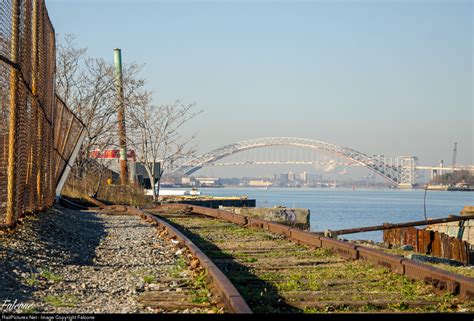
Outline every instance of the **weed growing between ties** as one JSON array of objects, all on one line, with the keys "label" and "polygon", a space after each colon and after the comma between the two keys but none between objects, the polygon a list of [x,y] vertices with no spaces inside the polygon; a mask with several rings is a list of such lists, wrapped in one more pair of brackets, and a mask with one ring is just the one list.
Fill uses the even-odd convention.
[{"label": "weed growing between ties", "polygon": [[369,262],[361,260],[349,261],[324,248],[312,248],[289,240],[284,237],[260,229],[244,227],[215,219],[195,216],[190,218],[168,214],[166,217],[180,226],[181,231],[193,240],[214,262],[227,276],[244,298],[254,312],[316,312],[320,313],[343,312],[390,312],[473,311],[467,302],[460,304],[455,297],[449,296],[444,297],[434,292],[432,286],[420,281],[413,281],[404,276],[392,272],[385,268],[373,265]]},{"label": "weed growing between ties", "polygon": [[50,271],[48,268],[43,268],[39,270],[39,273],[34,273],[25,278],[25,283],[30,286],[36,287],[43,283],[48,282],[52,283],[54,282],[58,282],[63,280],[63,277]]},{"label": "weed growing between ties", "polygon": [[[452,266],[448,264],[438,263],[425,262],[424,264],[430,265],[434,267],[449,271],[454,273],[463,275],[474,279],[474,269],[464,266]],[[389,248],[378,246],[370,245],[370,247],[392,254],[400,256],[407,257],[411,254],[416,253],[413,251],[404,250],[399,246]],[[367,243],[362,245],[367,246]]]},{"label": "weed growing between ties", "polygon": [[44,302],[52,306],[57,307],[75,307],[78,302],[78,298],[72,295],[68,295],[64,294],[66,295],[48,295],[44,297]]},{"label": "weed growing between ties", "polygon": [[156,279],[157,278],[153,275],[145,275],[143,278],[144,283],[150,284],[155,283]]},{"label": "weed growing between ties", "polygon": [[192,302],[195,303],[210,303],[211,293],[209,290],[206,282],[207,274],[203,269],[202,271],[198,273],[195,277],[195,281],[193,285],[192,296],[193,294]]},{"label": "weed growing between ties", "polygon": [[[185,275],[192,275],[192,281],[190,281],[185,285],[190,288],[191,295],[190,302],[207,306],[214,304],[212,297],[212,293],[209,288],[207,281],[207,273],[198,263],[197,259],[193,259],[192,255],[186,251],[177,258],[177,259],[174,265],[170,270],[170,277],[178,279]],[[217,308],[213,309],[214,313],[222,313],[224,309],[215,307]]]}]

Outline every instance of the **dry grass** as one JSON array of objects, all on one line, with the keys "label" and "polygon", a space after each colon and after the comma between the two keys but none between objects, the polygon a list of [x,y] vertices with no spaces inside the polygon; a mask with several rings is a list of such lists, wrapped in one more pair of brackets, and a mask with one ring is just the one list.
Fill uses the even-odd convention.
[{"label": "dry grass", "polygon": [[[441,263],[433,263],[425,262],[425,264],[438,268],[469,277],[474,279],[474,269],[472,265],[468,266],[451,266],[447,264]],[[392,254],[402,256],[407,258],[410,254],[414,254],[417,252],[413,251],[404,250],[399,246],[395,246],[392,248],[387,248],[369,243],[359,242],[358,243],[364,246],[374,248]],[[421,252],[417,254],[422,254]]]},{"label": "dry grass", "polygon": [[[107,178],[103,178],[101,184],[99,191],[96,198],[105,203],[138,206],[143,206],[150,205],[152,202],[151,198],[144,195],[143,189],[139,186],[128,185],[124,186],[116,184],[107,185]],[[92,195],[98,187],[98,177],[91,174],[86,174],[83,179],[70,175],[63,189],[62,195],[77,199],[83,199],[83,194]]]},{"label": "dry grass", "polygon": [[[284,237],[260,229],[244,227],[220,220],[203,217],[188,217],[171,212],[160,212],[161,216],[180,226],[182,231],[226,274],[256,313],[340,312],[450,312],[473,311],[473,301],[461,301],[455,296],[448,294],[441,295],[434,292],[432,286],[421,281],[413,281],[405,276],[394,273],[387,269],[361,260],[347,261],[325,248],[315,249],[291,242]],[[423,306],[410,305],[417,302],[426,302]],[[361,306],[355,303],[366,300],[367,304]],[[375,305],[380,300],[390,302],[385,304]]]}]

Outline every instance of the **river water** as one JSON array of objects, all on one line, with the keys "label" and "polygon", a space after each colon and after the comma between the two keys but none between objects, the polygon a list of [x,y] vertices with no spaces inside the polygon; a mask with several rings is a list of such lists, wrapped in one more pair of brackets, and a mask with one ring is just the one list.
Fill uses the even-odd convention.
[{"label": "river water", "polygon": [[[339,229],[377,225],[387,222],[394,223],[420,220],[424,220],[424,190],[371,189],[317,188],[271,188],[267,189],[253,188],[204,188],[200,190],[202,194],[216,196],[246,196],[257,201],[257,207],[271,207],[279,205],[290,207],[306,208],[310,210],[310,225],[312,231],[323,231],[327,229]],[[474,205],[474,192],[427,191],[426,200],[426,213],[428,218],[436,218],[445,217],[451,214],[459,215],[460,210],[466,205]],[[380,242],[382,238],[382,232],[372,232],[344,235],[345,239],[367,239]]]}]

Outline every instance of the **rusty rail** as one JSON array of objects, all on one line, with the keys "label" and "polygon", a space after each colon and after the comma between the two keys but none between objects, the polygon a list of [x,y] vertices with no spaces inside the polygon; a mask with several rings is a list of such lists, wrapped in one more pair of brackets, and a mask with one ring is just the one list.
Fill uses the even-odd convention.
[{"label": "rusty rail", "polygon": [[436,289],[449,292],[455,294],[459,294],[461,298],[470,298],[474,297],[474,279],[434,267],[412,261],[401,256],[394,255],[378,250],[318,235],[310,232],[306,232],[277,223],[251,218],[221,210],[181,204],[168,204],[155,207],[149,210],[186,210],[193,213],[205,215],[210,217],[222,219],[233,223],[250,227],[255,227],[286,236],[288,238],[303,244],[318,248],[322,247],[333,251],[344,258],[350,260],[365,260],[377,265],[387,268],[396,273],[407,276],[409,279],[420,280],[432,285]]},{"label": "rusty rail", "polygon": [[432,219],[402,223],[398,223],[394,224],[390,223],[385,223],[382,225],[373,226],[356,228],[336,230],[328,230],[326,234],[327,236],[334,237],[339,235],[375,231],[401,228],[419,226],[434,224],[452,222],[459,221],[463,221],[467,220],[474,219],[474,215],[457,216],[453,216],[437,219]]},{"label": "rusty rail", "polygon": [[227,310],[233,313],[246,314],[252,313],[252,311],[247,304],[241,295],[220,269],[188,238],[174,227],[168,223],[152,214],[130,206],[118,205],[114,205],[110,206],[100,206],[103,210],[127,214],[136,215],[148,222],[159,227],[166,229],[168,234],[171,238],[175,238],[179,242],[177,246],[183,246],[187,247],[194,257],[198,259],[200,264],[207,272],[207,279],[216,295],[221,299]]}]

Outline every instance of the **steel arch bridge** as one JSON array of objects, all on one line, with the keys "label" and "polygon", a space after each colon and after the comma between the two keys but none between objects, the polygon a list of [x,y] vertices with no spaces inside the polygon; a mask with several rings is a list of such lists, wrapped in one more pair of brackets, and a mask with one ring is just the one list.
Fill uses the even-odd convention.
[{"label": "steel arch bridge", "polygon": [[170,174],[181,175],[189,175],[200,169],[228,156],[247,150],[272,146],[295,146],[299,147],[319,150],[341,156],[351,161],[366,167],[370,170],[395,184],[412,184],[410,175],[407,171],[415,170],[415,164],[407,166],[399,166],[389,165],[382,160],[349,148],[325,142],[310,139],[287,137],[267,137],[242,141],[227,145],[213,150],[187,162],[171,171]]}]

